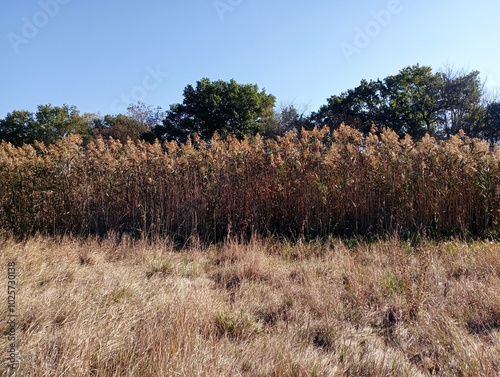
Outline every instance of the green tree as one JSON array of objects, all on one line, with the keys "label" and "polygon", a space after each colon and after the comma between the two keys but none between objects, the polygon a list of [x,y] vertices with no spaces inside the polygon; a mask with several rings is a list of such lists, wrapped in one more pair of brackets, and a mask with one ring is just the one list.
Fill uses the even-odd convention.
[{"label": "green tree", "polygon": [[365,133],[369,131],[374,125],[380,128],[385,127],[392,129],[400,135],[409,134],[416,139],[423,136],[425,132],[434,133],[442,110],[442,96],[440,84],[440,76],[433,74],[431,68],[417,65],[402,70],[396,75],[387,77],[383,80],[370,81],[362,80],[359,86],[344,93],[330,97],[326,106],[323,106],[315,116],[317,122],[329,125],[332,128],[336,128],[342,123],[352,126]]},{"label": "green tree", "polygon": [[387,77],[382,84],[382,99],[384,104],[385,116],[389,121],[389,126],[400,134],[409,134],[414,138],[418,139],[423,137],[426,132],[434,136],[442,118],[446,103],[444,99],[442,76],[438,73],[433,73],[431,67],[423,67],[416,65],[414,66],[405,68],[396,75]]},{"label": "green tree", "polygon": [[343,123],[355,128],[365,133],[369,131],[373,125],[387,127],[391,127],[387,123],[388,119],[384,115],[383,99],[381,97],[382,83],[379,81],[370,81],[362,80],[359,86],[341,94],[332,96],[328,100],[327,105],[320,108],[319,113],[315,115],[316,122],[322,125],[327,125],[332,129],[338,128]]},{"label": "green tree", "polygon": [[492,102],[486,106],[485,112],[484,123],[482,131],[482,135],[485,139],[489,141],[491,148],[500,141],[500,102]]},{"label": "green tree", "polygon": [[474,71],[467,73],[462,71],[458,72],[448,69],[446,72],[442,73],[444,90],[444,96],[446,103],[442,128],[442,133],[445,138],[457,133],[462,129],[468,134],[475,136],[479,132],[485,109],[482,103],[483,95],[483,85],[481,81],[479,71]]},{"label": "green tree", "polygon": [[155,130],[155,134],[160,137],[172,140],[185,141],[190,135],[198,134],[205,139],[210,139],[216,131],[223,137],[231,135],[241,138],[245,135],[254,135],[259,132],[265,132],[272,126],[275,97],[271,95],[266,94],[265,90],[259,91],[258,86],[249,84],[245,85],[239,84],[233,79],[228,82],[221,80],[212,82],[207,77],[197,82],[196,87],[189,85],[184,89],[184,98],[182,104],[172,104],[162,125]]},{"label": "green tree", "polygon": [[359,86],[339,95],[331,96],[313,117],[317,125],[327,125],[334,129],[343,122],[366,133],[374,125],[380,128],[385,127],[392,129],[400,135],[408,134],[416,139],[420,139],[425,133],[446,138],[462,129],[471,134],[480,126],[484,111],[481,101],[482,90],[478,72],[464,73],[434,73],[430,67],[415,65],[403,69],[397,74],[381,80],[371,81],[362,80]]},{"label": "green tree", "polygon": [[61,107],[49,105],[39,105],[35,113],[27,111],[14,111],[6,116],[6,118],[0,121],[0,138],[11,142],[15,145],[21,145],[25,143],[33,143],[35,140],[50,144],[64,136],[71,133],[82,135],[84,141],[89,139],[92,135],[91,131],[92,115],[88,114],[81,115],[76,107],[65,105]]},{"label": "green tree", "polygon": [[21,110],[22,111],[14,110],[5,117],[4,119],[0,120],[0,139],[11,143],[16,146],[20,146],[25,143],[33,143],[37,138],[37,126],[32,112]]},{"label": "green tree", "polygon": [[53,143],[62,137],[70,133],[79,134],[86,140],[91,137],[90,114],[86,114],[81,116],[77,108],[74,106],[63,105],[62,107],[49,105],[39,105],[35,113],[36,127],[36,140],[49,144]]}]

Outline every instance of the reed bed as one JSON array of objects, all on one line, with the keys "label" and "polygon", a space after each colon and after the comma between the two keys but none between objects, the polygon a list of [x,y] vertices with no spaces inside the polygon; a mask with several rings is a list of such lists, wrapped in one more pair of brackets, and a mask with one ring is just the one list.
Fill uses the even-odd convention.
[{"label": "reed bed", "polygon": [[495,236],[498,232],[499,211],[500,153],[498,148],[490,149],[488,143],[459,134],[445,141],[437,141],[428,135],[417,143],[407,136],[401,140],[392,130],[374,131],[365,136],[346,125],[331,133],[326,129],[288,133],[274,140],[255,138],[221,140],[217,135],[207,143],[196,137],[186,144],[136,142],[99,139],[84,145],[78,136],[71,136],[49,146],[40,144],[15,147],[6,143],[0,144],[0,229],[21,238],[35,234],[52,235],[104,236],[108,234],[129,234],[135,237],[169,237],[182,243],[194,236],[203,240],[215,242],[234,236],[247,237],[251,234],[283,236],[292,238],[358,234],[363,235],[397,234],[403,236],[415,234],[430,236]]}]

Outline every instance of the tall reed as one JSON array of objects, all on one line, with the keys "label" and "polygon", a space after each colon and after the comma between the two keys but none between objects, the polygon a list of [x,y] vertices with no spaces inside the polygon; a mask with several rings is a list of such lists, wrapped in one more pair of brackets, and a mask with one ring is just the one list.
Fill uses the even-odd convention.
[{"label": "tall reed", "polygon": [[146,237],[163,236],[184,240],[194,235],[210,241],[218,241],[230,235],[267,234],[292,237],[338,234],[424,233],[431,236],[476,235],[497,234],[500,206],[498,189],[500,181],[500,150],[490,151],[486,143],[460,134],[440,142],[428,136],[416,143],[408,136],[400,140],[391,130],[373,131],[366,137],[345,125],[330,134],[327,129],[288,133],[276,140],[230,138],[222,141],[217,135],[208,143],[196,138],[184,145],[138,142],[97,139],[84,146],[79,136],[71,136],[49,146],[41,144],[16,148],[6,143],[0,144],[0,228],[21,237],[36,233],[51,235],[105,235],[110,232]]}]

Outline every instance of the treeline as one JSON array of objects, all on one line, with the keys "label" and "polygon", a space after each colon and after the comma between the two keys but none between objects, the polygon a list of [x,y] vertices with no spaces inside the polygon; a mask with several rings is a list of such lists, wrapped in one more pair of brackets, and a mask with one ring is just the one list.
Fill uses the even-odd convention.
[{"label": "treeline", "polygon": [[261,137],[239,139],[229,135],[224,141],[216,133],[208,143],[197,137],[187,143],[130,141],[124,144],[118,140],[97,138],[84,144],[80,136],[69,136],[47,146],[41,143],[19,147],[6,143],[0,144],[0,229],[21,237],[37,233],[52,235],[70,234],[83,235],[130,234],[143,237],[168,236],[178,241],[184,241],[194,234],[208,241],[218,241],[228,236],[269,235],[292,237],[311,237],[327,235],[424,234],[432,237],[473,235],[480,236],[497,235],[500,217],[500,149],[495,146],[491,151],[487,143],[460,133],[440,142],[428,135],[416,142],[408,135],[401,139],[395,131],[373,129],[365,135],[353,128],[341,126],[332,133],[328,128],[287,132],[284,136],[265,139]]},{"label": "treeline", "polygon": [[367,135],[373,126],[379,129],[389,128],[402,137],[409,135],[415,140],[419,140],[426,134],[441,140],[447,139],[463,130],[470,136],[487,140],[492,147],[500,138],[500,102],[488,99],[477,71],[467,72],[433,72],[432,68],[415,65],[401,70],[398,74],[374,81],[363,80],[358,87],[331,97],[316,111],[306,114],[292,105],[276,109],[274,96],[259,89],[257,85],[239,84],[234,81],[211,81],[205,78],[197,82],[195,86],[188,85],[184,90],[182,103],[171,105],[167,111],[140,103],[130,105],[125,114],[112,115],[80,114],[76,107],[42,105],[34,112],[15,110],[0,120],[0,138],[17,146],[38,141],[50,144],[71,133],[81,135],[85,143],[100,137],[118,139],[124,143],[128,140],[162,141],[174,141],[183,143],[196,134],[207,141],[217,132],[223,140],[231,135],[241,140],[245,136],[253,137],[258,134],[266,138],[274,139],[290,130],[321,128],[326,125],[332,131],[339,128],[341,124],[347,124]]},{"label": "treeline", "polygon": [[417,65],[402,70],[396,75],[388,77],[382,80],[370,81],[363,80],[359,86],[340,95],[335,95],[328,99],[328,103],[312,116],[316,124],[325,124],[335,128],[343,123],[351,125],[366,134],[373,125],[392,129],[400,136],[408,134],[415,139],[420,139],[426,134],[442,139],[446,139],[462,130],[471,136],[488,140],[492,145],[498,141],[500,136],[500,103],[488,98],[478,71],[466,72],[457,72],[449,69],[445,72],[434,73],[430,67],[421,67]]}]

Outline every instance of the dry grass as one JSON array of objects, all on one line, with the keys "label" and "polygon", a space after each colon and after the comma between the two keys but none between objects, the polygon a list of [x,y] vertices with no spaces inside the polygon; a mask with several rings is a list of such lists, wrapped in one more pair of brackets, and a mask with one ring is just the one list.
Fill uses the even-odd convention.
[{"label": "dry grass", "polygon": [[330,135],[326,129],[289,133],[277,140],[219,140],[216,135],[208,145],[199,140],[183,145],[173,143],[157,144],[97,140],[84,146],[76,136],[61,140],[54,145],[16,148],[4,143],[0,144],[0,230],[21,237],[37,234],[52,235],[84,235],[131,234],[137,237],[170,237],[180,244],[194,235],[205,241],[218,242],[229,236],[248,237],[252,234],[283,236],[294,239],[333,235],[349,235],[424,234],[428,236],[497,236],[500,222],[500,149],[489,150],[487,143],[460,134],[440,143],[428,136],[415,143],[408,137],[401,139],[392,131],[374,132],[365,137],[356,130],[343,126]]},{"label": "dry grass", "polygon": [[[446,376],[496,376],[500,374],[500,243],[425,242],[415,247],[395,240],[382,241],[370,244],[335,240],[295,244],[254,239],[245,245],[229,242],[223,245],[177,251],[168,243],[89,241],[66,239],[62,241],[38,237],[20,243],[10,240],[0,241],[0,262],[6,279],[8,261],[17,260],[17,348],[21,357],[17,376],[391,376],[441,375]],[[6,338],[1,336],[0,349],[7,350]],[[6,303],[6,290],[1,289],[0,300]],[[6,318],[6,305],[1,305],[0,316]],[[6,365],[2,365],[1,375],[7,375]],[[9,331],[3,322],[2,333]]]}]

